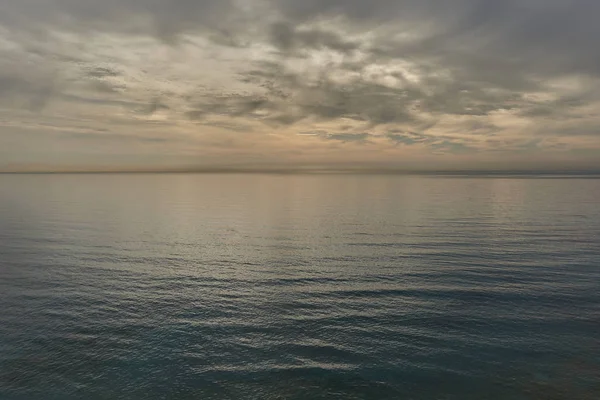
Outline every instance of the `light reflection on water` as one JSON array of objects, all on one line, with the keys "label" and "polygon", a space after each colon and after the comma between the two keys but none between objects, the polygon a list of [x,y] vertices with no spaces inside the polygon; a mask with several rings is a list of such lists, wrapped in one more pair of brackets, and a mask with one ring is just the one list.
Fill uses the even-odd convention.
[{"label": "light reflection on water", "polygon": [[600,345],[597,334],[600,319],[600,180],[321,175],[44,175],[0,176],[0,399],[137,398],[278,398],[547,399],[600,398]]}]

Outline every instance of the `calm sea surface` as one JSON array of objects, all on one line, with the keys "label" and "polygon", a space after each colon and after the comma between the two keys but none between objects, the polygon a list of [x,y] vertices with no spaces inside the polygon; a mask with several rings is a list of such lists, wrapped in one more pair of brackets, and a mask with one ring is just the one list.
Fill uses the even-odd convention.
[{"label": "calm sea surface", "polygon": [[0,175],[0,399],[519,399],[600,399],[600,179],[372,176],[328,175],[107,175]]}]

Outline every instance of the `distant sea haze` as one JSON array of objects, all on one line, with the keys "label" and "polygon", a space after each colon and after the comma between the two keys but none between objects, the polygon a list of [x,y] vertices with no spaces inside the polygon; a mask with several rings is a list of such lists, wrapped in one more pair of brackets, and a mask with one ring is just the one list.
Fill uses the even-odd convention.
[{"label": "distant sea haze", "polygon": [[442,169],[433,167],[423,168],[418,168],[407,166],[373,165],[357,163],[349,164],[327,164],[285,165],[244,165],[200,166],[195,165],[185,166],[125,166],[121,165],[107,166],[14,165],[0,165],[0,174],[49,174],[82,173],[148,173],[152,174],[171,173],[216,174],[330,174],[371,175],[416,175],[439,176],[457,175],[474,176],[547,176],[551,175],[568,177],[577,176],[600,176],[600,168],[588,166],[539,167],[514,168],[507,164],[497,168],[446,168]]},{"label": "distant sea haze", "polygon": [[540,177],[525,171],[475,171],[420,175],[389,173],[265,174],[231,173],[57,174],[1,174],[0,184],[0,400],[93,399],[527,399],[600,399],[600,180],[588,171],[568,171],[585,176],[561,177],[565,171],[548,171]]}]

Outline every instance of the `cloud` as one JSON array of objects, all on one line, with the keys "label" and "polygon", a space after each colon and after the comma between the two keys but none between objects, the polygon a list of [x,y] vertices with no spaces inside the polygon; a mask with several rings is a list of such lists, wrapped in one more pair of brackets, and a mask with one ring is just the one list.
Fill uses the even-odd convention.
[{"label": "cloud", "polygon": [[[0,0],[0,121],[51,120],[56,128],[76,121],[96,129],[107,129],[108,119],[135,134],[161,124],[166,131],[185,132],[190,136],[212,135],[212,129],[232,132],[226,144],[249,148],[249,139],[269,147],[272,136],[289,138],[289,146],[302,146],[298,132],[317,132],[323,146],[343,143],[370,144],[364,150],[400,151],[407,146],[429,152],[460,155],[489,151],[544,152],[599,146],[600,66],[599,25],[600,2],[589,0],[371,0],[105,0]],[[23,116],[27,111],[38,116]]]},{"label": "cloud", "polygon": [[435,141],[435,138],[430,136],[418,133],[412,132],[393,131],[384,135],[390,140],[398,144],[410,145],[424,143],[430,143]]},{"label": "cloud", "polygon": [[142,108],[141,113],[144,114],[151,115],[155,113],[159,112],[162,110],[170,110],[169,106],[163,103],[161,99],[157,97],[154,97],[147,106]]},{"label": "cloud", "polygon": [[56,83],[51,76],[43,77],[34,76],[34,79],[20,74],[4,74],[0,73],[0,102],[14,107],[25,108],[37,112],[43,110],[58,90]]},{"label": "cloud", "polygon": [[299,47],[326,47],[344,52],[353,50],[360,46],[354,41],[345,39],[333,30],[315,29],[315,22],[329,20],[342,21],[347,30],[377,35],[381,51],[390,46],[393,53],[406,55],[419,54],[431,56],[462,52],[482,55],[482,59],[495,58],[508,60],[549,73],[575,71],[598,75],[600,50],[594,43],[600,32],[596,17],[600,11],[600,3],[592,0],[532,0],[525,2],[518,0],[497,1],[493,0],[408,0],[400,2],[393,0],[375,0],[367,2],[360,0],[254,0],[244,3],[231,0],[109,0],[101,2],[94,0],[25,0],[21,1],[1,0],[0,5],[3,11],[0,24],[19,31],[68,30],[84,32],[116,32],[134,34],[150,34],[169,41],[182,34],[202,33],[221,38],[221,43],[236,42],[243,36],[256,43],[267,35],[277,48],[287,50]]},{"label": "cloud", "polygon": [[300,52],[304,50],[327,49],[343,53],[350,53],[360,48],[360,43],[343,38],[340,34],[333,31],[324,30],[316,27],[304,28],[295,26],[290,23],[278,22],[271,25],[270,30],[270,36],[271,42],[277,48],[284,52],[292,52],[296,51]]},{"label": "cloud", "polygon": [[120,76],[120,73],[114,69],[107,67],[96,66],[96,67],[91,68],[87,73],[89,77],[95,78],[99,78],[116,77]]},{"label": "cloud", "polygon": [[345,81],[338,81],[335,77],[345,73],[342,66],[317,66],[315,77],[311,79],[304,71],[298,72],[287,70],[283,62],[264,62],[259,65],[260,69],[249,71],[243,81],[259,84],[265,91],[267,100],[258,103],[272,114],[265,115],[265,119],[287,121],[295,123],[302,119],[309,119],[320,121],[342,120],[342,119],[366,122],[375,125],[413,121],[416,117],[411,110],[414,93],[409,89],[389,87],[369,79],[364,79],[359,76],[351,77]]},{"label": "cloud", "polygon": [[223,94],[219,95],[212,95],[208,96],[196,103],[191,104],[191,109],[185,113],[190,119],[199,120],[214,116],[245,117],[261,117],[258,113],[262,110],[273,110],[274,106],[268,99],[259,97],[254,95],[236,94]]},{"label": "cloud", "polygon": [[371,137],[370,133],[332,133],[334,134],[329,134],[325,137],[330,140],[335,140],[345,142],[358,142],[365,143],[369,137]]},{"label": "cloud", "polygon": [[453,154],[462,153],[472,153],[476,151],[475,148],[464,143],[448,140],[443,140],[432,144],[432,147],[435,152],[442,153],[455,153]]},{"label": "cloud", "polygon": [[3,10],[0,21],[14,29],[33,31],[57,27],[74,31],[93,31],[116,32],[132,34],[149,33],[168,41],[185,32],[218,28],[221,23],[227,20],[233,20],[232,11],[237,9],[234,2],[229,0],[108,0],[100,2],[95,0],[27,0],[19,2],[8,0],[0,0],[0,6]]},{"label": "cloud", "polygon": [[301,132],[300,135],[314,136],[319,137],[326,140],[345,142],[363,143],[368,143],[368,139],[374,137],[372,134],[363,132],[361,133],[332,133],[320,130],[315,131]]},{"label": "cloud", "polygon": [[[299,24],[319,18],[341,18],[366,30],[383,26],[391,38],[388,42],[394,42],[394,33],[405,34],[400,47],[394,46],[398,50],[424,54],[435,54],[441,51],[454,52],[458,50],[475,51],[486,56],[513,57],[520,56],[520,60],[514,61],[534,64],[539,68],[547,71],[573,69],[598,73],[598,58],[600,51],[593,43],[600,33],[600,27],[594,20],[600,9],[600,3],[589,0],[532,0],[525,2],[518,0],[497,1],[491,0],[408,0],[400,2],[393,0],[375,0],[368,2],[360,0],[310,0],[299,2],[292,0],[276,1],[285,16]],[[551,65],[544,65],[547,60],[555,60]]]}]

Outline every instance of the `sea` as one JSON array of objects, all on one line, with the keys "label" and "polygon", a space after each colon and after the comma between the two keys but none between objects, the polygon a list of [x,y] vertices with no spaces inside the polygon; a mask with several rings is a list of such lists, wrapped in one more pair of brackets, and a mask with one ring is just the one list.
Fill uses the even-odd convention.
[{"label": "sea", "polygon": [[0,175],[0,400],[139,399],[448,399],[600,400],[600,178],[571,176],[391,175],[313,174],[24,174]]}]

